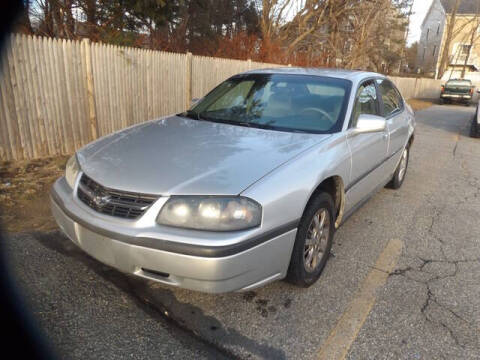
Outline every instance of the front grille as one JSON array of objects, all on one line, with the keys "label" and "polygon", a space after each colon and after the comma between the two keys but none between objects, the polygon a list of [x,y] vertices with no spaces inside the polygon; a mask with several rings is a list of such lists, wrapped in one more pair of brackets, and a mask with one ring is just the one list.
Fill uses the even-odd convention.
[{"label": "front grille", "polygon": [[134,219],[144,214],[147,209],[158,197],[147,195],[115,190],[104,187],[96,182],[85,174],[82,174],[77,191],[77,195],[80,200],[88,206],[98,212],[104,214],[123,218]]}]

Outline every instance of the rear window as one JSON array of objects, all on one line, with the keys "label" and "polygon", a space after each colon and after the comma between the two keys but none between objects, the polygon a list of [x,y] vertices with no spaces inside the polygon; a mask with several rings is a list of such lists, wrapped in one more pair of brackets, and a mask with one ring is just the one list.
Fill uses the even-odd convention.
[{"label": "rear window", "polygon": [[446,85],[449,86],[471,86],[472,84],[470,80],[449,80]]}]

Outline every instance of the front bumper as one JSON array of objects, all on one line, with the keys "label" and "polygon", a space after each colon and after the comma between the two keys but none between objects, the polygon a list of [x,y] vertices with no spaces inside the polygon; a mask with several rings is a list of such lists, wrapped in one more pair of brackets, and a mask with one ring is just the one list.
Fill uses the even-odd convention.
[{"label": "front bumper", "polygon": [[441,98],[444,99],[463,100],[470,100],[472,99],[472,95],[466,94],[467,95],[461,94],[452,94],[444,93],[446,94],[441,94]]},{"label": "front bumper", "polygon": [[[200,239],[201,244],[188,244],[188,236],[182,239],[174,231],[170,233],[161,227],[153,225],[149,222],[147,213],[138,220],[124,220],[97,213],[78,200],[65,180],[61,178],[54,184],[51,194],[51,206],[53,215],[62,231],[83,250],[96,259],[121,271],[166,284],[199,291],[217,293],[251,289],[286,276],[297,229],[292,225],[269,232],[261,236],[244,233],[230,235],[244,240],[238,242],[235,238],[233,245],[225,245],[227,240],[216,240]],[[225,237],[229,235],[224,233],[220,235]]]}]

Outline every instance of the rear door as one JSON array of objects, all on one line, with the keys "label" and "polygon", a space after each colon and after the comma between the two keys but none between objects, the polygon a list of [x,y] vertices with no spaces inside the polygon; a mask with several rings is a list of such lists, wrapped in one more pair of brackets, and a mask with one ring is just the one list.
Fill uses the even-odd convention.
[{"label": "rear door", "polygon": [[386,118],[390,141],[387,153],[387,158],[393,157],[397,153],[402,150],[406,143],[408,138],[408,129],[407,114],[402,97],[392,82],[387,79],[381,78],[383,79],[377,79],[377,83],[381,99],[382,109],[382,115]]}]

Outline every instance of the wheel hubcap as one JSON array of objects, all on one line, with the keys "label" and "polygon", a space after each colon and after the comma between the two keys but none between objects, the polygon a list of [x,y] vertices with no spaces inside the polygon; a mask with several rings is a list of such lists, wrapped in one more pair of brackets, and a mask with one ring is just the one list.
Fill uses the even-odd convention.
[{"label": "wheel hubcap", "polygon": [[328,211],[325,209],[320,209],[314,215],[308,228],[304,251],[304,267],[307,272],[313,272],[318,266],[325,253],[327,247],[330,228],[330,217]]},{"label": "wheel hubcap", "polygon": [[406,172],[408,155],[408,151],[409,150],[405,149],[402,155],[399,172],[399,180],[402,181],[404,177]]}]

